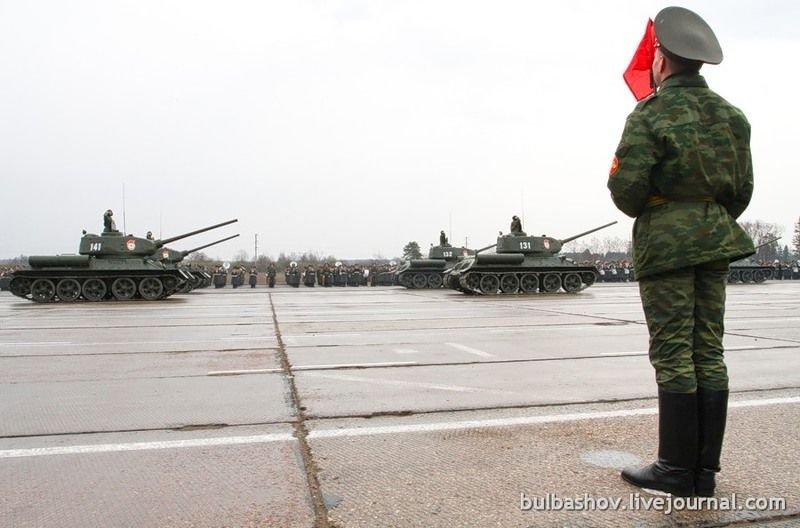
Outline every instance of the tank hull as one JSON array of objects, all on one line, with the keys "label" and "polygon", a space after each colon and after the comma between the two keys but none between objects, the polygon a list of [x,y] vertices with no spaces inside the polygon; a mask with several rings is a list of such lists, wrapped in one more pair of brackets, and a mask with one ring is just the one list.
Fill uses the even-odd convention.
[{"label": "tank hull", "polygon": [[729,269],[728,279],[728,283],[733,284],[739,283],[742,284],[759,284],[774,277],[774,268],[768,266],[748,265],[731,265]]},{"label": "tank hull", "polygon": [[410,289],[440,288],[444,286],[447,271],[453,267],[467,255],[474,255],[473,251],[463,247],[457,248],[450,246],[432,246],[429,251],[428,258],[413,259],[402,262],[394,273],[395,283]]},{"label": "tank hull", "polygon": [[455,265],[455,261],[450,262],[438,259],[414,259],[401,264],[395,272],[395,279],[396,283],[410,289],[441,288],[443,285],[445,271]]},{"label": "tank hull", "polygon": [[[28,260],[29,269],[15,272],[9,284],[10,291],[16,296],[41,303],[58,302],[129,300],[135,299],[154,300],[164,299],[175,293],[188,291],[202,283],[201,278],[192,274],[190,269],[178,264],[187,254],[234,237],[230,237],[184,252],[177,252],[164,247],[165,244],[218,228],[239,221],[235,219],[169,238],[156,240],[149,235],[146,239],[124,234],[115,229],[113,221],[104,222],[105,229],[101,235],[84,232],[80,242],[78,254],[39,256],[31,256]],[[111,213],[109,209],[104,220],[109,220]]]},{"label": "tank hull", "polygon": [[[598,280],[599,270],[594,266],[581,266],[558,254],[566,243],[617,223],[612,222],[562,240],[546,236],[530,236],[523,233],[514,233],[498,236],[496,244],[479,250],[472,256],[467,256],[449,271],[445,280],[448,287],[470,294],[483,295],[522,295],[566,293],[576,293],[593,285]],[[493,254],[482,252],[492,247],[497,248]]]},{"label": "tank hull", "polygon": [[593,266],[580,266],[559,258],[531,258],[521,254],[489,254],[479,255],[477,259],[469,258],[449,271],[446,278],[447,286],[467,294],[482,295],[525,295],[567,293],[576,293],[594,285],[598,276],[598,269]]},{"label": "tank hull", "polygon": [[125,270],[112,268],[98,269],[88,266],[84,268],[63,268],[51,267],[17,271],[10,282],[9,289],[15,296],[42,303],[87,301],[98,302],[116,300],[162,300],[179,291],[187,281],[191,280],[191,276],[179,269],[165,269],[157,267]]}]

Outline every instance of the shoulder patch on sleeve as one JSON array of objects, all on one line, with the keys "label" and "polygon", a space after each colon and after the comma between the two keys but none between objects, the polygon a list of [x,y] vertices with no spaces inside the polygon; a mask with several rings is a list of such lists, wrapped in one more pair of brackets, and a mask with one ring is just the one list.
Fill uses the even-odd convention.
[{"label": "shoulder patch on sleeve", "polygon": [[615,155],[612,161],[611,168],[610,167],[609,177],[613,176],[617,170],[619,165],[618,157]]}]

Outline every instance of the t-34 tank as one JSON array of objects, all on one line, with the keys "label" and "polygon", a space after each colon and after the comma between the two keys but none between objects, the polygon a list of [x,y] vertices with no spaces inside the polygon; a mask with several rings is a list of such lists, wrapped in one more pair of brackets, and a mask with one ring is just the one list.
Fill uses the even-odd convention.
[{"label": "t-34 tank", "polygon": [[[758,284],[773,278],[774,270],[773,266],[761,265],[757,264],[756,257],[750,257],[732,262],[729,267],[728,282],[733,284],[737,283],[748,284]],[[782,237],[778,237],[755,247],[756,251],[761,248],[772,244]]]},{"label": "t-34 tank", "polygon": [[449,245],[444,246],[439,245],[430,247],[428,258],[424,259],[412,259],[402,262],[395,272],[396,282],[404,287],[412,289],[433,288],[439,288],[443,286],[444,278],[446,271],[454,266],[463,257],[474,254],[474,250],[453,247]]},{"label": "t-34 tank", "polygon": [[[566,243],[617,223],[616,221],[561,240],[546,236],[529,236],[521,232],[497,237],[497,243],[477,251],[475,255],[466,257],[449,271],[446,281],[449,287],[471,294],[519,294],[554,293],[562,290],[572,294],[593,285],[599,272],[595,266],[580,266],[558,254]],[[496,253],[484,253],[492,247],[496,247]]]},{"label": "t-34 tank", "polygon": [[169,243],[236,222],[236,219],[173,237],[161,240],[155,240],[125,235],[115,229],[108,229],[100,235],[86,234],[81,238],[78,255],[30,256],[28,262],[30,268],[15,273],[9,287],[14,295],[38,302],[49,302],[53,301],[72,302],[82,299],[92,301],[141,299],[150,300],[163,299],[176,292],[185,282],[193,279],[190,274],[176,266],[162,263],[156,255],[158,250]]},{"label": "t-34 tank", "polygon": [[187,281],[180,289],[180,293],[187,293],[193,289],[208,287],[212,281],[212,276],[203,270],[197,270],[180,263],[190,254],[217,244],[230,240],[239,236],[239,233],[189,250],[179,251],[163,247],[152,256],[167,265],[173,265],[191,275],[191,280]]}]

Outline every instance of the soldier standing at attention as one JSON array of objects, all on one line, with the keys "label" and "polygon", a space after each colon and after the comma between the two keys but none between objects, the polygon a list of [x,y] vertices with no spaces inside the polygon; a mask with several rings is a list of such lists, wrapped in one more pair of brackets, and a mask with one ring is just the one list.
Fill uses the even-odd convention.
[{"label": "soldier standing at attention", "polygon": [[625,214],[636,219],[633,228],[633,253],[640,294],[650,336],[649,355],[658,387],[659,421],[657,461],[642,468],[624,468],[621,477],[635,486],[663,491],[679,496],[713,496],[727,414],[728,380],[723,344],[726,284],[729,263],[754,253],[753,243],[736,221],[749,203],[753,190],[749,123],[742,112],[710,89],[699,71],[703,63],[720,64],[723,52],[712,30],[700,16],[682,7],[668,7],[659,12],[653,24],[655,39],[651,71],[657,93],[638,104],[628,117],[607,182],[615,205]]}]

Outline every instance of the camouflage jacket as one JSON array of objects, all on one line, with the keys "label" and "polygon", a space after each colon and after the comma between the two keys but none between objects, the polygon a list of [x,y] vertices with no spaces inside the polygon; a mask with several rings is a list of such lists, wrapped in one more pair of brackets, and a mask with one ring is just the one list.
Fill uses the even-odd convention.
[{"label": "camouflage jacket", "polygon": [[672,75],[662,85],[656,95],[639,103],[628,117],[611,169],[608,184],[614,204],[627,215],[636,218],[633,230],[633,256],[638,278],[684,267],[726,258],[733,261],[754,253],[753,243],[736,221],[748,205],[753,191],[753,175],[750,150],[750,126],[744,114],[708,88],[706,81],[698,74]]}]

